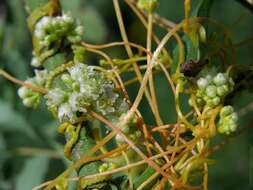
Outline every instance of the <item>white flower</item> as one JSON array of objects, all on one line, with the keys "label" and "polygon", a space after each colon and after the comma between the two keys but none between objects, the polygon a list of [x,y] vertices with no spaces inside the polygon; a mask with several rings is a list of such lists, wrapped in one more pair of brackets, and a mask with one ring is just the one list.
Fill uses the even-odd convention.
[{"label": "white flower", "polygon": [[74,20],[70,15],[63,13],[61,18],[65,21],[64,22],[68,23],[69,24],[74,23]]},{"label": "white flower", "polygon": [[217,88],[213,85],[211,85],[207,87],[205,93],[206,91],[206,95],[211,98],[215,97],[217,93]]},{"label": "white flower", "polygon": [[68,69],[68,71],[70,74],[72,79],[79,82],[82,80],[83,74],[85,74],[85,69],[86,71],[87,66],[81,63],[79,63],[74,66]]},{"label": "white flower", "polygon": [[67,103],[65,103],[61,105],[58,109],[58,119],[59,117],[60,121],[69,120],[72,122],[74,122],[76,118],[75,112],[73,112],[72,108],[71,110],[71,105]]},{"label": "white flower", "polygon": [[83,35],[84,31],[82,26],[78,26],[75,28],[75,32],[79,35],[81,35],[79,36]]},{"label": "white flower", "polygon": [[47,100],[47,105],[50,106],[58,106],[64,102],[66,95],[66,93],[62,90],[58,88],[50,90],[46,96],[45,96]]},{"label": "white flower", "polygon": [[[83,112],[83,113],[87,112],[86,108],[85,107],[86,105],[85,106],[85,101],[82,94],[81,93],[73,92],[70,96],[69,101],[70,107],[71,105],[72,110],[76,112],[76,111]],[[88,104],[86,102],[87,106]]]},{"label": "white flower", "polygon": [[226,75],[222,73],[218,73],[214,78],[213,81],[217,86],[219,86],[223,85],[227,83],[227,79]]},{"label": "white flower", "polygon": [[208,80],[204,78],[200,78],[197,82],[198,87],[201,89],[205,89],[208,85]]},{"label": "white flower", "polygon": [[38,84],[42,86],[43,84],[44,86],[44,82],[45,83],[48,76],[48,71],[46,69],[42,70],[37,70],[36,68],[35,73],[35,77]]},{"label": "white flower", "polygon": [[31,65],[35,67],[40,67],[41,65],[40,61],[39,60],[37,57],[33,57],[31,61]]},{"label": "white flower", "polygon": [[52,19],[52,18],[48,16],[45,16],[43,17],[37,22],[35,26],[35,30],[34,32],[35,36],[39,39],[43,38],[45,36],[44,27],[49,25]]}]

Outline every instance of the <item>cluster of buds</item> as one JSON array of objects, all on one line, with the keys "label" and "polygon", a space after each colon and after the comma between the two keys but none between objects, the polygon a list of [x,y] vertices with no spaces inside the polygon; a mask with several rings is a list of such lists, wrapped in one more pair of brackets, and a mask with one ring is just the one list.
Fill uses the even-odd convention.
[{"label": "cluster of buds", "polygon": [[[18,94],[21,99],[22,97],[23,103],[24,105],[28,107],[34,107],[38,106],[41,100],[41,93],[33,91],[33,90],[28,88],[24,86],[20,88],[19,87]],[[29,83],[35,86],[41,86],[45,85],[45,84],[48,74],[47,70],[35,70],[35,76],[32,78],[27,79],[25,82]]]},{"label": "cluster of buds", "polygon": [[61,39],[67,39],[70,43],[74,44],[80,42],[82,38],[83,32],[83,27],[76,22],[73,18],[68,15],[63,13],[63,14],[64,15],[55,17],[45,16],[43,17],[36,23],[35,28],[34,34],[37,39],[38,39],[40,47],[42,48],[46,48],[48,49],[52,44],[59,43],[63,40]]},{"label": "cluster of buds", "polygon": [[232,106],[228,105],[229,106],[224,106],[221,110],[219,116],[220,114],[220,116],[217,127],[218,127],[218,131],[219,133],[228,135],[235,131],[237,128],[238,116],[236,112],[234,112],[234,110]]},{"label": "cluster of buds", "polygon": [[101,73],[94,70],[94,67],[86,65],[82,63],[79,63],[68,69],[68,72],[62,75],[61,79],[66,86],[64,90],[58,88],[54,88],[50,90],[46,96],[47,104],[51,110],[57,111],[58,118],[62,121],[69,121],[74,122],[81,113],[87,113],[87,109],[91,109],[101,114],[106,117],[112,121],[116,120],[124,113],[128,112],[128,106],[125,100],[115,91],[115,87],[113,83],[109,80]]},{"label": "cluster of buds", "polygon": [[197,100],[196,98],[197,104],[201,106],[206,105],[211,108],[213,108],[219,105],[230,92],[232,92],[234,85],[234,83],[232,79],[224,73],[219,73],[214,76],[208,75],[205,77],[201,77],[197,82],[198,87],[197,94]]},{"label": "cluster of buds", "polygon": [[[81,42],[83,33],[83,27],[78,23],[79,22],[70,16],[70,15],[63,13],[62,16],[50,17],[52,16],[45,16],[40,19],[36,24],[34,28],[34,36],[37,41],[38,49],[41,51],[51,53],[50,51],[54,50],[56,52],[58,48],[62,45],[66,45],[67,44],[71,45],[72,49],[73,49],[74,53],[78,54],[79,51],[80,53],[80,48],[77,48],[79,43]],[[33,57],[31,62],[31,66],[38,67],[42,66],[42,61],[39,55],[35,54],[35,52],[33,52]]]}]

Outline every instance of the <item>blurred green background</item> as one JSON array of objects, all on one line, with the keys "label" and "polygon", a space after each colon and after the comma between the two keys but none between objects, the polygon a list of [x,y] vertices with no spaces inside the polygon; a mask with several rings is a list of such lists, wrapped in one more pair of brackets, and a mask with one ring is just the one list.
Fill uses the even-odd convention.
[{"label": "blurred green background", "polygon": [[[60,174],[69,163],[62,157],[62,146],[65,138],[57,134],[56,129],[57,124],[43,106],[36,110],[24,108],[16,92],[18,87],[0,77],[0,190],[28,190],[35,186]],[[24,80],[33,75],[29,62],[32,54],[31,39],[26,24],[27,14],[25,10],[24,1],[33,7],[46,0],[0,0],[0,67],[20,79]],[[242,190],[253,189],[253,128],[253,111],[240,117],[240,126],[245,128],[242,134],[234,139],[221,150],[211,157],[217,162],[210,167],[210,173],[209,190]],[[85,34],[84,39],[88,42],[97,44],[121,40],[113,7],[111,0],[61,0],[64,11],[69,11],[82,22],[85,27]],[[214,4],[211,10],[211,16],[231,29],[234,43],[253,35],[253,13],[234,0],[214,0]],[[162,117],[167,122],[176,121],[173,98],[163,75],[157,75],[155,79]],[[146,35],[144,28],[125,4],[121,3],[126,26],[130,40],[144,45]],[[159,0],[160,4],[157,13],[175,22],[179,22],[183,17],[183,0]],[[237,63],[253,64],[253,44],[238,49]],[[233,100],[235,108],[239,110],[253,101],[253,93],[245,92]],[[107,52],[116,58],[121,58],[125,56],[124,48],[113,48]],[[153,123],[151,113],[145,108],[147,103],[143,102],[140,109],[148,123]],[[138,88],[138,85],[134,85],[129,89],[132,99]],[[165,33],[156,28],[157,34],[161,36]],[[90,58],[91,61],[96,62],[98,58]]]}]

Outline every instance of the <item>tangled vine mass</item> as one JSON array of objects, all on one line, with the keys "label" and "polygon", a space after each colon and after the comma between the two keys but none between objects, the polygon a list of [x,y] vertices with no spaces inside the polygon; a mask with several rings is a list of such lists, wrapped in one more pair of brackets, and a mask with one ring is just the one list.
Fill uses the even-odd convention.
[{"label": "tangled vine mass", "polygon": [[[64,172],[54,179],[43,184],[34,189],[55,189],[63,190],[67,189],[70,183],[76,182],[77,189],[82,190],[87,189],[136,190],[147,189],[208,189],[208,168],[212,161],[209,157],[215,152],[214,146],[210,143],[214,137],[219,136],[225,137],[236,133],[238,126],[238,114],[229,100],[240,83],[235,71],[238,65],[232,60],[226,59],[216,62],[221,51],[227,51],[228,56],[234,54],[235,50],[231,43],[232,39],[225,27],[213,20],[207,17],[211,1],[207,0],[200,1],[198,8],[191,7],[191,1],[185,0],[185,19],[176,25],[154,13],[159,5],[158,0],[124,0],[147,29],[146,47],[128,41],[118,0],[112,0],[123,41],[100,45],[93,45],[85,42],[85,30],[78,20],[69,13],[62,12],[59,0],[50,0],[48,3],[32,11],[28,19],[28,25],[32,36],[33,48],[31,64],[34,69],[34,76],[24,81],[17,92],[26,107],[35,108],[44,103],[48,109],[59,123],[58,132],[65,135],[64,156],[73,163]],[[174,101],[177,118],[174,124],[164,122],[161,117],[155,90],[154,78],[157,73],[163,73],[168,81],[168,85],[174,96]],[[138,108],[142,99],[146,99],[155,119],[155,125],[146,122]],[[120,46],[125,47],[129,58],[123,59],[116,59],[106,54],[103,49]],[[134,83],[140,84],[138,92],[133,100],[128,96],[128,86]],[[156,36],[153,28],[154,24],[162,27],[168,33],[161,39]],[[89,62],[88,53],[93,53],[102,59],[98,62]],[[222,40],[213,36],[209,31],[210,27],[222,36]],[[172,37],[176,40],[172,50],[166,47]],[[182,107],[182,97],[188,99],[187,110]],[[125,80],[124,75],[132,72],[133,78]],[[133,49],[137,49],[139,53],[135,54]],[[215,49],[213,44],[219,44]],[[8,74],[1,71],[8,78]],[[76,173],[76,178],[71,174]]]}]

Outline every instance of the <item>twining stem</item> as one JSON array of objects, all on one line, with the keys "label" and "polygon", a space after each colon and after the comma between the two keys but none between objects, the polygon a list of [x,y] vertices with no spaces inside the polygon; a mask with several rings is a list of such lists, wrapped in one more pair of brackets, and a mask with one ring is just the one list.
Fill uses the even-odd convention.
[{"label": "twining stem", "polygon": [[[126,145],[122,145],[117,148],[112,150],[112,151],[106,153],[95,157],[94,157],[87,156],[86,155],[85,160],[82,160],[83,164],[78,166],[80,167],[84,164],[92,162],[101,160],[105,158],[110,157],[116,154],[117,153],[122,151],[126,149],[127,147]],[[51,190],[57,183],[59,179],[64,178],[66,177],[60,176],[61,177],[57,177],[54,181],[53,179],[53,182],[48,185],[45,190]],[[78,159],[77,163],[79,161]]]},{"label": "twining stem", "polygon": [[[76,181],[80,179],[81,178],[87,179],[91,179],[97,177],[109,175],[123,171],[145,164],[146,164],[146,161],[144,160],[142,160],[137,162],[129,164],[125,166],[108,171],[97,174],[95,174],[87,176],[83,176],[73,177],[69,178],[70,181]],[[166,155],[170,154],[174,152],[177,152],[186,147],[188,145],[180,145],[182,146],[175,147],[171,147],[170,150],[168,150],[163,153],[161,153],[151,157],[149,157],[149,159],[154,160],[158,159]],[[172,164],[177,161],[176,159],[171,162],[171,164]],[[193,143],[194,141],[190,142]]]},{"label": "twining stem", "polygon": [[[124,42],[126,42],[125,46],[127,53],[130,58],[132,58],[134,55],[130,46],[128,45],[127,45],[129,41],[127,36],[123,20],[119,4],[118,0],[113,0],[113,2],[119,26],[121,35]],[[147,99],[152,111],[154,114],[156,120],[157,122],[161,119],[156,117],[157,115],[155,111],[155,109],[149,94],[148,90],[145,89],[145,95]],[[142,82],[142,75],[137,64],[134,61],[133,66],[134,70],[136,74],[140,83]]]},{"label": "twining stem", "polygon": [[47,94],[48,90],[45,88],[36,86],[30,83],[22,81],[22,80],[17,79],[9,74],[5,71],[1,69],[0,70],[0,76],[2,75],[4,77],[8,80],[16,84],[27,87],[27,88],[31,89],[36,92],[42,93],[43,94]]},{"label": "twining stem", "polygon": [[[154,24],[158,24],[162,27],[170,29],[176,26],[176,23],[173,22],[160,16],[158,15],[160,14],[154,13],[154,17],[153,22]],[[125,0],[129,5],[130,3],[132,7],[135,7],[136,6],[136,2],[135,4],[134,0]],[[140,15],[145,15],[143,16],[148,17],[146,12],[144,10],[140,10]]]},{"label": "twining stem", "polygon": [[100,44],[98,45],[90,44],[86,42],[82,42],[81,44],[86,47],[96,49],[101,49],[110,48],[116,46],[128,45],[132,47],[136,48],[144,52],[150,56],[152,57],[152,52],[147,51],[146,48],[145,48],[142,46],[135,43],[130,42],[126,42],[122,41],[124,42],[114,42],[106,44]]},{"label": "twining stem", "polygon": [[203,182],[204,190],[208,190],[208,165],[205,161],[204,166],[204,181]]},{"label": "twining stem", "polygon": [[175,32],[179,30],[183,26],[184,22],[181,22],[181,23],[175,26],[172,30],[168,32],[162,40],[158,47],[156,49],[154,53],[150,63],[144,75],[143,80],[139,89],[138,93],[134,102],[131,108],[125,117],[122,121],[122,124],[126,124],[133,115],[134,113],[137,109],[141,101],[146,88],[146,85],[151,71],[152,73],[152,67],[154,66],[157,61],[158,57],[168,40],[172,37]]},{"label": "twining stem", "polygon": [[92,111],[90,111],[91,116],[92,116],[105,124],[109,127],[119,135],[128,143],[130,147],[134,150],[152,167],[159,173],[163,175],[165,177],[169,179],[171,179],[171,177],[169,176],[163,171],[161,169],[156,163],[148,158],[134,143],[130,140],[129,139],[120,129],[120,128],[115,126],[110,122],[106,119],[100,115]]},{"label": "twining stem", "polygon": [[181,120],[186,126],[192,130],[194,129],[194,126],[190,123],[189,123],[183,114],[181,110],[180,105],[179,95],[183,84],[181,83],[183,82],[179,82],[176,87],[176,94],[175,99],[176,109],[178,116],[179,120]]},{"label": "twining stem", "polygon": [[[155,90],[153,77],[153,73],[151,72],[149,76],[149,86],[151,95],[151,99],[154,109],[155,118],[157,118],[157,123],[158,125],[162,125],[163,123],[159,112],[157,100]],[[152,38],[153,22],[152,23],[153,17],[153,13],[150,12],[148,17],[148,21],[147,38],[147,49],[150,53],[152,50]],[[149,65],[151,60],[151,57],[147,55],[147,65]]]},{"label": "twining stem", "polygon": [[[71,166],[55,179],[51,181],[51,182],[47,189],[49,189],[53,187],[56,183],[58,179],[65,178],[71,174],[71,172],[72,172],[78,168],[80,168],[83,164],[87,163],[87,159],[89,159],[90,158],[86,156],[92,154],[96,152],[100,149],[100,147],[104,145],[114,137],[116,133],[112,131],[111,133],[110,133],[103,139],[99,142],[85,154],[77,161],[71,165]],[[41,188],[41,186],[39,186],[35,188],[32,190],[36,190]],[[44,183],[47,184],[47,183],[48,182]]]}]

